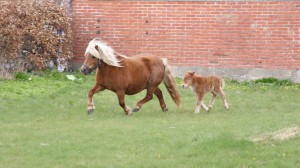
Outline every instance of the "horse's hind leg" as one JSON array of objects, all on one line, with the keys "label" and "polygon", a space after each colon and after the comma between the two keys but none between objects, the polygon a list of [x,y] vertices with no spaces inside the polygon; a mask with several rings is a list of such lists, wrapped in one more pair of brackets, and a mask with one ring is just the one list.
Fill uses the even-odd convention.
[{"label": "horse's hind leg", "polygon": [[123,108],[126,115],[130,115],[132,111],[129,107],[125,105],[125,98],[124,100],[125,96],[125,92],[123,91],[117,91],[116,93],[118,97],[119,105]]},{"label": "horse's hind leg", "polygon": [[93,95],[98,92],[104,90],[104,88],[103,88],[99,85],[96,83],[93,88],[89,91],[88,96],[87,105],[88,103],[88,108],[87,108],[88,110],[88,114],[91,114],[94,110],[95,108],[93,102]]},{"label": "horse's hind leg", "polygon": [[157,97],[159,100],[159,101],[162,111],[166,112],[167,110],[168,112],[168,108],[167,108],[165,103],[163,97],[162,91],[157,87],[155,91],[154,92],[154,93]]},{"label": "horse's hind leg", "polygon": [[133,110],[133,112],[136,112],[140,110],[143,104],[144,104],[153,98],[153,94],[157,87],[156,85],[155,87],[151,87],[147,89],[147,93],[145,97],[145,98],[138,102]]}]

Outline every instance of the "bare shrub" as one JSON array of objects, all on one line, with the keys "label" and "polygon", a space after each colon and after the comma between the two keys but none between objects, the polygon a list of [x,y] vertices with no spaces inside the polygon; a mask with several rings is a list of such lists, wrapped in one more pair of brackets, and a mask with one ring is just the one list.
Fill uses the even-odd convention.
[{"label": "bare shrub", "polygon": [[0,78],[8,77],[7,73],[11,74],[17,71],[24,71],[28,69],[41,69],[46,68],[49,61],[58,59],[68,61],[73,57],[71,45],[72,35],[70,22],[71,20],[67,13],[68,11],[53,1],[49,0],[0,0],[0,67]]}]

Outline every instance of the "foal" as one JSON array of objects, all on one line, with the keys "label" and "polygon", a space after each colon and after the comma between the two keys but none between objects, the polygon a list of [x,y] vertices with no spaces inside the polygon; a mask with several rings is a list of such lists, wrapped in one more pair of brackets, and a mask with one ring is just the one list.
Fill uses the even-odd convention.
[{"label": "foal", "polygon": [[[216,97],[218,95],[222,98],[224,107],[227,111],[228,109],[228,105],[226,101],[225,95],[222,89],[225,85],[223,79],[218,76],[207,76],[207,77],[195,75],[195,72],[190,72],[190,71],[185,74],[183,81],[182,88],[185,89],[191,86],[192,90],[196,93],[197,99],[197,105],[195,111],[195,113],[199,113],[201,106],[205,111],[209,112],[213,105]],[[212,98],[210,102],[209,103],[209,107],[207,108],[203,102],[204,95],[208,93],[208,92],[212,93]]]}]

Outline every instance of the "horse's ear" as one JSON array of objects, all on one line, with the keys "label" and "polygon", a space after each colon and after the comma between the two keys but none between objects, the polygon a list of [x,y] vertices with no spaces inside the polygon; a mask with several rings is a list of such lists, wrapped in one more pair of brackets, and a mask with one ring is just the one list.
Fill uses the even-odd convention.
[{"label": "horse's ear", "polygon": [[194,76],[195,72],[193,71],[189,73],[191,74],[189,75]]}]

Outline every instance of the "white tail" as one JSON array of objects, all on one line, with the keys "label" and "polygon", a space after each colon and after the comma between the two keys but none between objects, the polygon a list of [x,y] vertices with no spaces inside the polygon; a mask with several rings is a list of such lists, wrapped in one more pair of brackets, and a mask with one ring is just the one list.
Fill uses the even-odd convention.
[{"label": "white tail", "polygon": [[170,68],[167,62],[167,59],[163,58],[162,60],[165,67],[165,70],[164,81],[163,81],[170,95],[177,106],[179,106],[181,101],[180,99],[180,95],[177,87],[176,81],[173,76],[171,72]]}]

